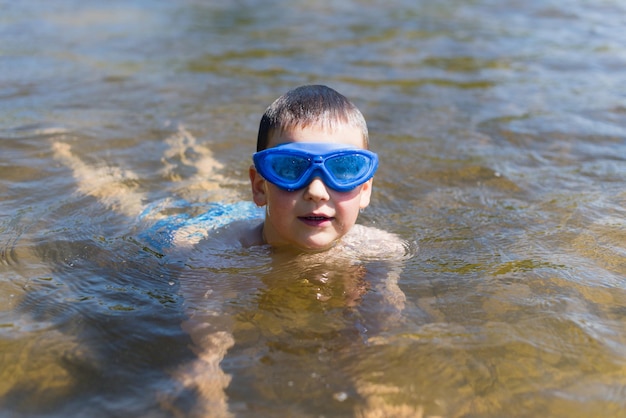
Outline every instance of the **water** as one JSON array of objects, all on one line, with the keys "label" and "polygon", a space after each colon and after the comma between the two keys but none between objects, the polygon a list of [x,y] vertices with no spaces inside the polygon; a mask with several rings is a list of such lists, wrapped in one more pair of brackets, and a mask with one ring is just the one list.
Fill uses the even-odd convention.
[{"label": "water", "polygon": [[[0,2],[0,200],[0,416],[15,417],[116,416],[167,417],[203,415],[329,417],[362,416],[461,417],[618,417],[626,415],[626,112],[625,39],[626,9],[621,1],[413,1],[225,2],[63,1]],[[296,258],[262,248],[236,249],[211,238],[186,258],[164,257],[141,240],[144,226],[136,216],[148,203],[163,202],[162,214],[198,215],[208,203],[250,201],[246,174],[261,112],[277,96],[296,85],[326,83],[353,99],[368,119],[373,146],[383,161],[376,177],[372,203],[359,222],[393,232],[420,245],[416,255],[397,261]],[[402,310],[384,303],[380,286],[388,276],[396,279],[405,299]],[[178,198],[191,203],[184,209],[166,205]]]}]

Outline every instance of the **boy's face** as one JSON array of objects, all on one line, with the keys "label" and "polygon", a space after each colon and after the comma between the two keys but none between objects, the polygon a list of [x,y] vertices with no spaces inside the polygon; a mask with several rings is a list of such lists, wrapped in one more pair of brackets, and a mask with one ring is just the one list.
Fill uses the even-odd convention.
[{"label": "boy's face", "polygon": [[[264,241],[273,246],[291,245],[300,249],[318,251],[330,248],[350,230],[355,223],[360,209],[368,206],[371,194],[372,179],[350,191],[339,192],[327,187],[319,177],[315,177],[307,186],[291,192],[284,190],[265,180],[253,166],[249,170],[254,202],[260,206],[266,206],[266,217],[263,229]],[[343,144],[362,149],[364,145],[361,129],[344,125],[332,132],[327,132],[318,127],[298,128],[282,133],[272,135],[267,148],[290,142],[319,142]]]}]

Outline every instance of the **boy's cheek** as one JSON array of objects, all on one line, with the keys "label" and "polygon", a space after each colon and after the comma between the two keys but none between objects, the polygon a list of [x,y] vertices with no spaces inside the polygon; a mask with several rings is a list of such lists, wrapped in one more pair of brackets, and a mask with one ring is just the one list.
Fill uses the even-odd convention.
[{"label": "boy's cheek", "polygon": [[365,185],[360,186],[353,190],[346,192],[335,192],[333,195],[333,200],[339,203],[348,205],[358,203],[359,208],[364,208],[368,206],[370,202],[371,192],[371,180],[364,184]]}]

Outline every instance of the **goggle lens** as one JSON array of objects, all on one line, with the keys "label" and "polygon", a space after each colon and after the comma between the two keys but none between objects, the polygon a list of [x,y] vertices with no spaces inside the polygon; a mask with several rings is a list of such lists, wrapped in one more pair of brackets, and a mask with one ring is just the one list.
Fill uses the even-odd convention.
[{"label": "goggle lens", "polygon": [[333,157],[325,160],[325,165],[328,171],[331,173],[335,180],[341,183],[348,183],[366,174],[369,166],[369,159],[362,155],[346,155],[344,156]]},{"label": "goggle lens", "polygon": [[307,159],[300,157],[296,157],[284,155],[273,155],[268,158],[269,160],[270,166],[276,176],[290,182],[296,181],[300,179],[310,165],[310,163]]}]

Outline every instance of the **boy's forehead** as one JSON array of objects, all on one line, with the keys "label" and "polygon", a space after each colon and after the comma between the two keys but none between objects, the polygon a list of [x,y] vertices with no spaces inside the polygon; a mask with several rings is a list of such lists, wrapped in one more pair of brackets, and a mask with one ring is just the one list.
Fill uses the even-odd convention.
[{"label": "boy's forehead", "polygon": [[343,124],[330,129],[320,126],[294,127],[287,130],[272,132],[270,135],[267,148],[270,148],[286,142],[314,142],[333,143],[349,145],[359,148],[365,148],[365,142],[362,131],[358,128],[347,124]]}]

